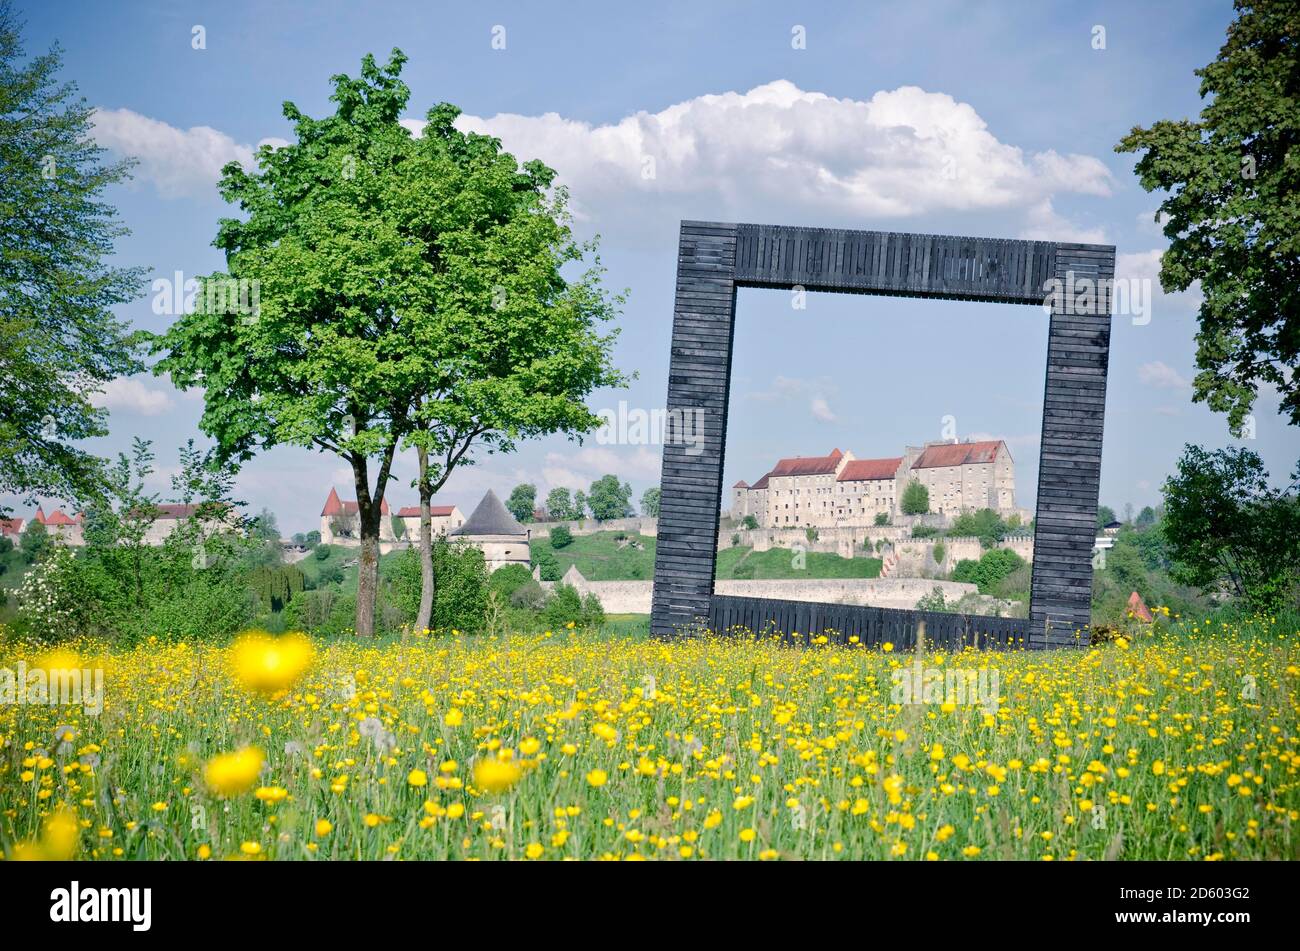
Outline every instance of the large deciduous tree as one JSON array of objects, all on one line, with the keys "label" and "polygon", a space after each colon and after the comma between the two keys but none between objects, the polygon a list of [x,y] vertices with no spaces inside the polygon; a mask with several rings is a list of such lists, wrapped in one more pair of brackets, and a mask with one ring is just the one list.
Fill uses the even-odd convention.
[{"label": "large deciduous tree", "polygon": [[1271,488],[1260,457],[1251,450],[1232,448],[1210,452],[1189,444],[1178,462],[1178,471],[1164,484],[1165,514],[1161,527],[1173,565],[1172,576],[1178,581],[1213,593],[1228,592],[1259,609],[1273,610],[1287,603],[1294,607],[1300,590],[1300,467],[1294,475],[1292,484],[1284,490]]},{"label": "large deciduous tree", "polygon": [[1300,357],[1300,5],[1293,0],[1236,0],[1237,17],[1216,60],[1199,71],[1201,97],[1208,100],[1198,120],[1162,120],[1147,128],[1136,128],[1115,147],[1120,152],[1144,152],[1135,168],[1143,188],[1168,192],[1159,210],[1170,245],[1161,262],[1160,281],[1166,291],[1183,291],[1199,280],[1204,296],[1199,312],[1194,399],[1227,414],[1231,430],[1239,432],[1262,384],[1270,384],[1282,392],[1281,411],[1300,425],[1300,380],[1294,372]]},{"label": "large deciduous tree", "polygon": [[[227,273],[208,278],[195,313],[185,315],[153,344],[176,385],[205,387],[203,430],[214,437],[223,457],[246,460],[259,449],[286,442],[336,453],[352,468],[359,511],[360,550],[356,632],[373,634],[381,511],[396,452],[406,445],[417,451],[423,588],[418,626],[427,628],[434,590],[429,499],[476,447],[509,452],[516,440],[548,432],[583,432],[600,423],[581,401],[592,388],[622,382],[609,363],[614,334],[600,335],[595,328],[615,310],[600,288],[598,264],[567,282],[559,271],[585,254],[569,233],[565,192],[552,188],[554,173],[539,162],[521,165],[491,137],[461,133],[452,126],[459,110],[445,103],[430,109],[422,135],[413,135],[400,121],[410,95],[399,74],[406,57],[396,49],[385,66],[365,56],[360,77],[333,76],[335,115],[317,120],[286,103],[297,141],[279,149],[260,149],[255,173],[231,163],[223,171],[221,193],[244,212],[244,218],[223,220],[215,243],[226,252]],[[221,294],[207,292],[230,281],[256,282],[251,293],[241,284]],[[230,302],[257,301],[254,314]]]},{"label": "large deciduous tree", "polygon": [[113,378],[140,370],[124,324],[115,318],[110,308],[133,299],[141,291],[143,270],[105,265],[116,238],[126,233],[102,196],[108,187],[128,177],[129,162],[106,163],[103,150],[91,141],[91,109],[75,93],[75,85],[57,80],[62,54],[58,47],[25,61],[19,24],[8,2],[0,3],[0,492],[87,501],[100,495],[103,468],[97,458],[75,447],[74,441],[106,434],[106,412],[93,406],[90,398]]}]

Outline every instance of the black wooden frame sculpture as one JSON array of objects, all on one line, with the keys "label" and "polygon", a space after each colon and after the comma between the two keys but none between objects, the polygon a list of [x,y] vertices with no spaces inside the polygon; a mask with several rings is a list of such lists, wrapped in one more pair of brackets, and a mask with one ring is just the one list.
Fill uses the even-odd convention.
[{"label": "black wooden frame sculpture", "polygon": [[1015,621],[952,616],[941,640],[949,644],[980,643],[981,631],[1034,648],[1078,643],[1088,625],[1110,335],[1110,305],[1115,256],[1114,246],[746,224],[682,221],[680,234],[651,625],[654,636],[668,636],[702,625],[775,629],[786,635],[817,636],[827,628],[870,644],[903,632],[919,612],[714,596],[714,587],[737,292],[740,287],[778,288],[1051,306],[1050,315],[1029,620]]}]

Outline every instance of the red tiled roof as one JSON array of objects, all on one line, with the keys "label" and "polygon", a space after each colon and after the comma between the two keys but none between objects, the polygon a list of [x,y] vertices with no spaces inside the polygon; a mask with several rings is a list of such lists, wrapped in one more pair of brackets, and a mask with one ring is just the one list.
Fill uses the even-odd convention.
[{"label": "red tiled roof", "polygon": [[[322,510],[321,516],[356,515],[359,511],[359,505],[355,500],[341,501],[335,489],[331,488],[330,493]],[[389,507],[386,499],[381,502],[381,514],[385,515],[389,514]]]},{"label": "red tiled roof", "polygon": [[734,484],[733,488],[749,488],[748,484],[747,484],[743,479]]},{"label": "red tiled roof", "polygon": [[1128,601],[1128,611],[1137,618],[1145,622],[1149,623],[1153,622],[1153,617],[1140,595],[1135,591],[1133,591]]},{"label": "red tiled roof", "polygon": [[46,517],[43,511],[43,507],[39,505],[32,520],[43,525],[46,523]]},{"label": "red tiled roof", "polygon": [[70,517],[60,508],[48,516],[45,517],[44,524],[54,526],[73,525],[77,524],[77,520]]},{"label": "red tiled roof", "polygon": [[24,520],[21,518],[13,518],[9,519],[0,519],[0,535],[15,535],[20,534],[23,528]]},{"label": "red tiled roof", "polygon": [[749,487],[752,490],[767,489],[769,476],[771,473],[763,475],[756,483]]},{"label": "red tiled roof", "polygon": [[902,457],[881,459],[853,460],[845,464],[837,478],[837,482],[852,481],[885,480],[895,478],[902,463]]},{"label": "red tiled roof", "polygon": [[336,490],[332,486],[321,513],[322,516],[334,516],[342,513],[343,508]]},{"label": "red tiled roof", "polygon": [[818,457],[796,457],[779,459],[777,465],[768,475],[778,477],[829,474],[834,472],[844,454],[837,448],[826,456]]},{"label": "red tiled roof", "polygon": [[913,464],[912,469],[992,463],[1000,446],[1005,446],[1001,440],[933,445],[926,448]]},{"label": "red tiled roof", "polygon": [[[430,511],[431,517],[448,517],[453,513],[455,506],[451,505],[430,505]],[[397,513],[398,517],[420,517],[420,510],[419,506],[408,506],[400,509]]]}]

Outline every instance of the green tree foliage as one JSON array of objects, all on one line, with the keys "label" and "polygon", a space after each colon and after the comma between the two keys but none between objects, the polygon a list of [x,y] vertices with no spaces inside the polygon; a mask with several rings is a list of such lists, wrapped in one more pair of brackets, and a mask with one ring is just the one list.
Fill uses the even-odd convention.
[{"label": "green tree foliage", "polygon": [[1117,520],[1115,512],[1111,507],[1104,505],[1098,505],[1096,526],[1099,531],[1106,525]]},{"label": "green tree foliage", "polygon": [[901,511],[907,515],[921,515],[930,512],[930,502],[928,489],[916,479],[911,479],[904,490],[901,502]]},{"label": "green tree foliage", "polygon": [[632,489],[627,482],[620,483],[614,474],[606,474],[592,483],[587,502],[594,517],[600,521],[605,521],[627,517],[633,514],[631,506]]},{"label": "green tree foliage", "polygon": [[[489,588],[489,575],[482,551],[471,544],[447,542],[447,538],[440,534],[433,542],[433,566],[437,595],[433,607],[433,624],[429,629],[444,635],[455,629],[464,634],[481,634],[487,609],[487,592]],[[419,611],[421,586],[420,552],[413,548],[407,548],[398,559],[389,596],[398,610],[399,624],[413,624]]]},{"label": "green tree foliage", "polygon": [[0,464],[0,493],[15,493],[31,502],[40,495],[87,502],[99,494],[99,459],[77,447],[77,441],[106,434],[106,411],[92,406],[90,398],[112,379],[141,370],[124,324],[115,318],[111,308],[137,297],[144,270],[106,265],[116,239],[125,234],[103,192],[129,178],[130,162],[107,163],[91,135],[91,108],[76,95],[76,86],[57,79],[63,52],[56,46],[45,54],[26,58],[20,34],[21,25],[7,0],[0,2]]},{"label": "green tree foliage", "polygon": [[886,526],[890,524],[890,517],[888,513],[884,512],[878,512],[874,518],[874,524],[877,526]]},{"label": "green tree foliage", "polygon": [[247,576],[248,586],[256,596],[264,609],[273,612],[280,612],[297,596],[305,590],[305,575],[296,565],[260,565],[249,572]]},{"label": "green tree foliage", "polygon": [[[335,114],[316,120],[285,104],[296,140],[279,149],[261,148],[252,174],[233,162],[224,168],[220,194],[244,215],[222,220],[216,243],[226,254],[227,273],[205,281],[204,305],[152,342],[163,358],[156,368],[182,387],[205,386],[204,431],[215,437],[223,456],[241,461],[272,445],[291,443],[337,454],[351,466],[359,509],[360,548],[356,632],[373,633],[381,508],[399,445],[416,448],[421,509],[475,446],[507,453],[518,439],[554,432],[583,432],[601,422],[582,402],[591,389],[623,382],[610,363],[614,335],[597,332],[618,306],[601,291],[598,261],[569,282],[560,269],[583,262],[591,247],[577,245],[569,232],[566,192],[552,187],[555,173],[537,161],[520,164],[492,137],[458,132],[454,125],[459,110],[445,103],[433,107],[418,138],[402,125],[411,92],[399,77],[406,57],[396,49],[385,66],[366,55],[359,77],[333,76]],[[254,314],[208,305],[207,289],[232,280],[257,282],[259,307]],[[432,611],[431,533],[422,514],[421,547],[426,554],[425,599]]]},{"label": "green tree foliage", "polygon": [[949,536],[958,537],[966,536],[979,538],[982,548],[991,549],[1010,533],[1009,527],[994,510],[986,508],[971,512],[964,512],[955,518],[948,532]]},{"label": "green tree foliage", "polygon": [[550,550],[543,548],[533,548],[531,558],[532,566],[538,569],[542,581],[559,581],[562,576],[562,572],[555,556]]},{"label": "green tree foliage", "polygon": [[577,517],[570,491],[568,488],[556,487],[549,492],[546,498],[545,505],[548,515],[552,520],[561,521],[573,520]]},{"label": "green tree foliage", "polygon": [[576,627],[592,629],[600,626],[604,620],[604,611],[598,599],[593,593],[583,597],[571,586],[564,584],[558,584],[542,610],[541,621],[551,630],[564,629],[571,622]]},{"label": "green tree foliage", "polygon": [[1282,392],[1280,410],[1300,425],[1300,379],[1292,372],[1300,360],[1300,157],[1300,8],[1293,0],[1235,0],[1237,16],[1215,61],[1196,71],[1205,105],[1198,120],[1161,120],[1146,128],[1136,127],[1115,147],[1119,152],[1144,152],[1135,168],[1143,188],[1168,194],[1159,209],[1170,244],[1162,259],[1160,281],[1166,291],[1183,291],[1198,281],[1204,296],[1199,311],[1194,399],[1228,415],[1229,427],[1238,432],[1263,382]]},{"label": "green tree foliage", "polygon": [[641,498],[640,503],[641,513],[648,517],[655,517],[659,516],[661,492],[660,487],[656,486],[646,489]]},{"label": "green tree foliage", "polygon": [[747,530],[756,530],[758,526],[757,518],[753,515],[746,515],[742,521],[741,526]]},{"label": "green tree foliage", "polygon": [[491,573],[489,581],[489,589],[498,593],[503,601],[508,602],[512,595],[520,588],[532,580],[532,574],[526,566],[519,564],[510,564],[502,567]]},{"label": "green tree foliage", "polygon": [[508,511],[521,523],[527,523],[533,521],[533,512],[536,506],[536,487],[531,484],[520,484],[513,489],[505,504]]},{"label": "green tree foliage", "polygon": [[993,549],[983,553],[978,561],[967,559],[959,561],[953,572],[952,580],[977,584],[980,594],[992,594],[995,586],[1014,571],[1026,564],[1020,556],[1008,549]]},{"label": "green tree foliage", "polygon": [[562,524],[553,528],[549,534],[549,541],[552,548],[559,549],[563,548],[571,544],[573,540],[573,536],[569,529]]},{"label": "green tree foliage", "polygon": [[575,490],[573,498],[573,516],[575,520],[581,520],[585,519],[589,508],[587,496],[582,490]]},{"label": "green tree foliage", "polygon": [[1141,529],[1148,528],[1154,525],[1158,519],[1155,510],[1150,506],[1145,506],[1139,512],[1134,522],[1135,527]]},{"label": "green tree foliage", "polygon": [[68,606],[68,615],[55,631],[38,622],[29,598],[25,609],[37,635],[67,637],[83,634],[132,641],[148,636],[192,639],[221,636],[236,631],[251,620],[256,596],[250,585],[247,557],[256,544],[244,537],[245,525],[234,516],[229,493],[233,474],[189,446],[182,450],[178,474],[172,476],[170,502],[195,506],[194,515],[177,523],[161,545],[149,544],[148,536],[158,517],[158,496],[144,489],[153,472],[153,454],[149,442],[137,439],[130,454],[121,454],[115,464],[105,468],[104,502],[87,509],[83,532],[86,544],[72,556],[70,549],[56,545],[40,564],[58,556],[52,571],[28,578],[55,588],[55,602]]},{"label": "green tree foliage", "polygon": [[1273,610],[1285,604],[1295,605],[1300,577],[1300,500],[1297,496],[1300,467],[1285,491],[1271,488],[1260,456],[1247,449],[1231,448],[1209,452],[1197,446],[1187,445],[1175,473],[1164,483],[1165,517],[1162,524],[1175,580],[1208,591],[1227,590],[1260,610]]}]

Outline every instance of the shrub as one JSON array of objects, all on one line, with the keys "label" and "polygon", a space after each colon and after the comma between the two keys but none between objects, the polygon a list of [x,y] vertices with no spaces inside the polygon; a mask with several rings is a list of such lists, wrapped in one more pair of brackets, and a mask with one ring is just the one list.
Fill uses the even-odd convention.
[{"label": "shrub", "polygon": [[890,524],[890,517],[888,513],[880,512],[875,515],[874,520],[874,524],[877,526],[886,526]]},{"label": "shrub", "polygon": [[483,553],[479,548],[465,544],[451,544],[442,536],[433,545],[433,563],[435,579],[435,594],[432,626],[436,629],[477,632],[482,630],[487,603],[488,573]]},{"label": "shrub", "polygon": [[532,554],[532,566],[538,568],[541,580],[546,581],[560,581],[562,573],[558,562],[553,554],[545,549],[533,549]]},{"label": "shrub", "polygon": [[528,568],[520,564],[511,564],[498,569],[489,576],[489,590],[497,593],[503,603],[509,603],[515,592],[528,583],[534,581]]},{"label": "shrub", "polygon": [[743,519],[741,525],[747,530],[754,530],[758,528],[758,523],[756,517],[752,515],[746,515]]},{"label": "shrub", "polygon": [[936,564],[942,566],[946,555],[946,549],[943,543],[939,542],[933,546],[933,558]]},{"label": "shrub", "polygon": [[573,536],[570,530],[564,525],[560,525],[555,527],[551,530],[549,538],[551,547],[555,549],[560,549],[565,547],[572,543]]},{"label": "shrub", "polygon": [[515,589],[509,596],[509,602],[512,607],[522,609],[534,611],[540,610],[544,606],[546,599],[546,593],[541,584],[530,576],[526,582]]},{"label": "shrub", "polygon": [[991,594],[995,586],[1018,568],[1025,565],[1024,560],[1014,552],[1007,549],[994,549],[984,553],[979,561],[967,559],[959,562],[953,572],[953,580],[971,583],[975,583],[982,594]]}]

